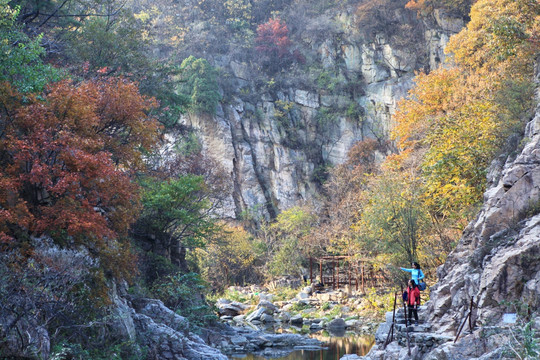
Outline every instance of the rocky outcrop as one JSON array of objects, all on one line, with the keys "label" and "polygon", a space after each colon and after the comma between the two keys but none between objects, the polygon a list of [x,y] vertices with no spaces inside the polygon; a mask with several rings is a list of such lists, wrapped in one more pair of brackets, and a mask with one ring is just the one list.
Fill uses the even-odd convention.
[{"label": "rocky outcrop", "polygon": [[273,75],[262,75],[254,63],[238,61],[232,54],[219,55],[215,63],[229,80],[223,101],[215,116],[187,116],[184,121],[198,129],[205,149],[225,167],[234,182],[234,192],[224,213],[232,217],[245,216],[273,218],[282,210],[306,201],[314,200],[325,167],[343,162],[349,149],[358,141],[368,138],[385,138],[388,134],[391,116],[395,112],[398,100],[405,96],[412,83],[415,71],[428,71],[440,65],[445,59],[444,48],[450,36],[463,28],[463,21],[437,10],[430,19],[419,20],[415,13],[403,8],[395,12],[392,26],[404,25],[408,29],[417,29],[401,33],[398,41],[394,34],[397,30],[380,28],[374,34],[365,32],[357,21],[356,8],[359,4],[352,4],[347,8],[338,11],[331,9],[310,19],[302,19],[308,23],[291,36],[309,62],[304,66],[295,66]]},{"label": "rocky outcrop", "polygon": [[111,336],[115,336],[124,341],[134,343],[147,349],[149,358],[177,360],[201,360],[208,359],[224,360],[228,358],[218,350],[210,346],[199,336],[189,331],[189,324],[188,320],[169,309],[160,300],[139,298],[129,301],[113,293],[114,306],[111,308],[114,314],[111,323]]}]

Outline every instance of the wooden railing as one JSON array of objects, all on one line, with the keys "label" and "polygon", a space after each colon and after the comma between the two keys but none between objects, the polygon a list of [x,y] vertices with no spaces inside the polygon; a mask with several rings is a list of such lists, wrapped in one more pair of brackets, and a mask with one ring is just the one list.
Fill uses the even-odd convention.
[{"label": "wooden railing", "polygon": [[474,296],[471,300],[469,310],[463,319],[455,338],[454,343],[456,343],[466,322],[467,322],[468,319],[469,325],[469,331],[473,331],[472,315],[474,303]]}]

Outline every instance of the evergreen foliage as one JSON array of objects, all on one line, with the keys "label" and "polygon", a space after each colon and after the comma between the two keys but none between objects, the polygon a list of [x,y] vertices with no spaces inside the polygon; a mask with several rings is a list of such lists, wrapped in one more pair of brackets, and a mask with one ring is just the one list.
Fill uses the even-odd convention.
[{"label": "evergreen foliage", "polygon": [[178,92],[189,99],[189,110],[195,113],[203,113],[211,115],[215,114],[218,103],[221,98],[219,91],[217,80],[217,71],[209,64],[207,60],[190,56],[182,61],[180,68],[181,74],[181,79],[178,88]]}]

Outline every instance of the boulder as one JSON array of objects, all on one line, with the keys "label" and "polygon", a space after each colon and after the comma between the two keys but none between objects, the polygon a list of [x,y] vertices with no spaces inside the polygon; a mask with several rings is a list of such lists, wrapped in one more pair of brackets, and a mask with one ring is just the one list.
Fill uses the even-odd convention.
[{"label": "boulder", "polygon": [[135,312],[133,315],[133,320],[136,330],[138,343],[147,348],[149,353],[160,359],[173,360],[187,359],[192,360],[204,360],[208,359],[223,360],[227,360],[227,357],[217,350],[209,346],[198,336],[188,331],[189,325],[188,320],[165,307],[161,301],[150,299],[137,299],[132,302],[134,306]]},{"label": "boulder", "polygon": [[346,324],[343,318],[338,318],[330,321],[326,326],[329,329],[344,329],[346,328]]},{"label": "boulder", "polygon": [[277,312],[278,308],[272,303],[269,301],[265,300],[261,300],[257,306],[257,308],[262,308],[264,309],[266,313],[271,315],[275,312]]},{"label": "boulder", "polygon": [[265,313],[261,315],[260,320],[261,321],[264,323],[271,323],[275,322],[275,320],[273,316]]},{"label": "boulder", "polygon": [[291,319],[291,315],[290,313],[286,311],[283,311],[279,313],[278,317],[281,321],[285,322],[289,322]]},{"label": "boulder", "polygon": [[241,314],[247,309],[250,307],[246,305],[238,302],[221,302],[219,301],[215,303],[218,310],[219,315],[225,315],[234,317]]},{"label": "boulder", "polygon": [[300,315],[296,315],[292,317],[291,316],[290,322],[291,324],[295,324],[299,325],[303,324],[304,320],[302,316]]},{"label": "boulder", "polygon": [[265,308],[259,308],[257,309],[246,317],[246,321],[251,322],[256,321],[260,321],[262,315],[265,314],[266,310]]}]

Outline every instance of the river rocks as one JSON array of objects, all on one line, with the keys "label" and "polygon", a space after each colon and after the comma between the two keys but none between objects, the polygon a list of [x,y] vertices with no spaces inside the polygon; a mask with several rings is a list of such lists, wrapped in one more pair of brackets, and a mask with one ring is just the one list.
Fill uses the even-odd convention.
[{"label": "river rocks", "polygon": [[296,316],[292,316],[290,320],[290,323],[294,325],[302,325],[304,320],[302,316],[300,315],[294,315]]},{"label": "river rocks", "polygon": [[260,331],[250,331],[246,329],[236,328],[233,336],[224,339],[221,343],[221,350],[225,353],[230,354],[251,352],[259,355],[268,354],[286,354],[295,350],[302,349],[319,350],[325,345],[318,340],[295,334],[271,334]]},{"label": "river rocks", "polygon": [[278,310],[276,306],[272,303],[269,301],[265,300],[261,300],[257,306],[257,308],[261,308],[264,309],[265,313],[272,315],[273,314]]},{"label": "river rocks", "polygon": [[346,324],[344,320],[341,318],[331,320],[327,325],[327,328],[334,330],[339,329],[344,329],[346,328]]},{"label": "river rocks", "polygon": [[231,343],[236,346],[245,346],[248,342],[247,338],[244,336],[240,335],[236,335],[232,337],[231,336],[230,341]]},{"label": "river rocks", "polygon": [[289,312],[285,311],[281,311],[278,316],[278,319],[283,322],[290,322],[291,318],[291,314]]},{"label": "river rocks", "polygon": [[233,317],[238,315],[241,314],[248,309],[249,309],[249,306],[243,304],[238,302],[226,302],[226,300],[222,299],[219,300],[221,301],[216,302],[216,307],[218,308],[218,312],[220,316],[233,316]]},{"label": "river rocks", "polygon": [[266,309],[264,308],[259,308],[257,309],[246,317],[246,321],[251,322],[256,321],[260,321],[262,315],[265,314]]}]

